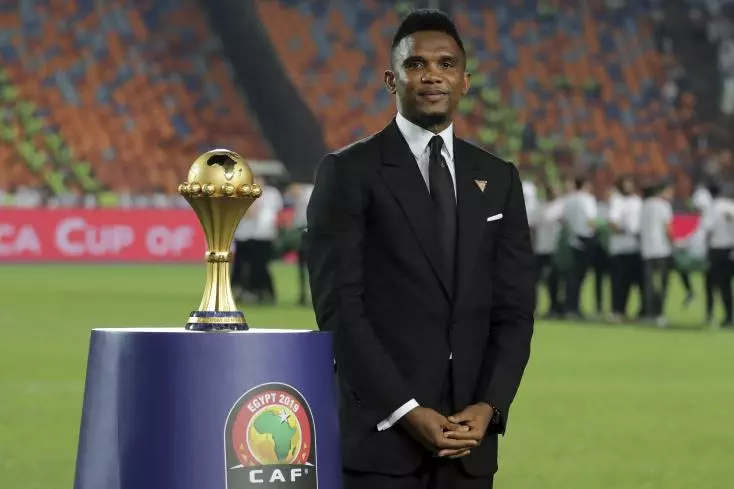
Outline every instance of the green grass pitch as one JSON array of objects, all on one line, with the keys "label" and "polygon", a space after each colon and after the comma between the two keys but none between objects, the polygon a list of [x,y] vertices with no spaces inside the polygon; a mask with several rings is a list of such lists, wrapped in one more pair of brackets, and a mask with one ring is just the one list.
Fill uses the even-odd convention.
[{"label": "green grass pitch", "polygon": [[[507,437],[501,441],[500,469],[495,487],[502,489],[729,489],[734,485],[734,332],[703,329],[700,324],[703,317],[700,281],[696,282],[699,299],[684,310],[679,280],[674,275],[668,311],[675,325],[667,331],[645,326],[537,322],[531,360],[513,410]],[[191,266],[68,266],[0,266],[0,489],[66,489],[72,487],[89,335],[93,327],[136,326],[181,326],[202,297],[204,265]],[[296,306],[295,268],[278,264],[274,268],[281,304],[274,307],[243,306],[252,327],[314,328],[312,310]]]}]

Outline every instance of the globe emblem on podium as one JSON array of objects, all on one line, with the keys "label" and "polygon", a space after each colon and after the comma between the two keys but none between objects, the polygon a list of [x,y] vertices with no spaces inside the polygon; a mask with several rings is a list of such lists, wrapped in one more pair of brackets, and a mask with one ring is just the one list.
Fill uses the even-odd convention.
[{"label": "globe emblem on podium", "polygon": [[250,452],[257,462],[264,465],[291,464],[295,462],[302,450],[309,447],[302,447],[302,432],[301,427],[294,413],[288,407],[281,405],[276,405],[263,408],[251,418],[247,430],[247,442],[249,446]]},{"label": "globe emblem on podium", "polygon": [[261,483],[286,483],[293,489],[313,489],[318,488],[315,431],[311,409],[302,394],[289,385],[278,383],[267,383],[254,387],[237,400],[228,415],[225,427],[226,468],[228,484],[226,489],[243,489],[257,486]]}]

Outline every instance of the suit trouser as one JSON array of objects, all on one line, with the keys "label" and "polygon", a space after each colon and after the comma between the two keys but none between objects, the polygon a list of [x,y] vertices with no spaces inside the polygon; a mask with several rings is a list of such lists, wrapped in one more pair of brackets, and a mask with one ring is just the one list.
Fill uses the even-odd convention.
[{"label": "suit trouser", "polygon": [[673,268],[677,273],[681,279],[681,283],[683,286],[687,294],[692,294],[693,290],[690,278],[690,275],[688,271],[680,268],[673,263]]},{"label": "suit trouser", "polygon": [[595,237],[592,241],[593,248],[591,261],[594,273],[594,284],[596,307],[596,312],[601,315],[604,311],[604,280],[610,272],[610,257],[607,251],[603,246],[599,239]]},{"label": "suit trouser", "polygon": [[709,267],[704,274],[705,298],[705,308],[706,320],[708,321],[712,320],[713,316],[714,295],[715,291],[711,275],[712,275],[712,271],[709,263]]},{"label": "suit trouser", "polygon": [[641,271],[642,262],[639,253],[622,253],[610,256],[610,271],[612,290],[612,313],[619,315],[626,315],[627,307],[630,293],[633,285],[637,284],[642,292],[641,279],[642,276]]},{"label": "suit trouser", "polygon": [[572,247],[573,262],[570,268],[567,283],[566,306],[567,312],[580,314],[580,310],[581,294],[584,280],[593,258],[593,243],[591,238],[578,238],[581,243],[580,247]]},{"label": "suit trouser", "polygon": [[730,258],[731,248],[724,248],[722,249],[710,249],[708,253],[709,261],[709,267],[706,274],[706,278],[711,287],[711,305],[707,304],[707,314],[711,315],[713,303],[713,297],[717,290],[721,297],[725,312],[725,322],[731,323],[733,318],[732,311],[732,288],[731,284],[732,276],[732,264]]},{"label": "suit trouser", "polygon": [[[538,288],[543,281],[547,288],[550,301],[550,305],[549,312],[560,315],[563,311],[563,306],[560,295],[559,287],[560,277],[560,273],[553,261],[553,254],[536,254],[536,264],[537,268],[536,277],[536,288]],[[536,302],[540,295],[536,294]]]},{"label": "suit trouser", "polygon": [[[426,456],[415,473],[403,476],[394,476],[375,473],[369,473],[344,470],[343,489],[492,489],[493,483],[493,477],[481,478],[474,478],[466,474],[459,460],[438,458],[427,452]],[[448,373],[443,386],[440,401],[440,410],[445,416],[454,413],[451,368]],[[394,426],[389,429],[404,429],[399,426]]]},{"label": "suit trouser", "polygon": [[235,243],[236,248],[235,249],[234,261],[232,271],[232,283],[240,287],[245,290],[249,290],[251,286],[250,280],[251,274],[251,247],[251,240],[237,240]]},{"label": "suit trouser", "polygon": [[664,305],[668,287],[669,276],[671,268],[672,257],[668,257],[645,259],[644,264],[645,315],[648,317],[657,317],[662,315],[664,310]]},{"label": "suit trouser", "polygon": [[251,267],[250,285],[253,292],[257,294],[261,299],[267,297],[275,300],[275,292],[272,277],[268,267],[273,253],[273,242],[266,240],[258,240],[252,239],[250,247],[251,257],[250,261]]},{"label": "suit trouser", "polygon": [[459,460],[441,459],[436,458],[433,460],[424,462],[416,473],[406,476],[393,476],[371,473],[357,473],[346,471],[344,475],[344,482],[343,489],[493,489],[493,477],[483,478],[472,478],[465,474]]}]

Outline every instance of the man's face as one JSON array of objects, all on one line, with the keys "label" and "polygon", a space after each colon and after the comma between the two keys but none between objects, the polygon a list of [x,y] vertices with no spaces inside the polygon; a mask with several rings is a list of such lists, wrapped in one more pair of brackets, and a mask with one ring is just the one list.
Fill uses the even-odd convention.
[{"label": "man's face", "polygon": [[624,179],[621,184],[622,192],[625,195],[631,195],[635,192],[634,183],[631,179]]},{"label": "man's face", "polygon": [[398,109],[403,116],[422,127],[441,130],[448,126],[460,99],[469,90],[469,76],[465,71],[465,56],[454,39],[447,34],[437,31],[426,31],[413,34],[403,39],[393,51],[393,70],[385,71],[385,83],[390,93],[397,95]]},{"label": "man's face", "polygon": [[661,193],[662,198],[669,201],[672,201],[674,196],[674,190],[673,186],[667,186]]}]

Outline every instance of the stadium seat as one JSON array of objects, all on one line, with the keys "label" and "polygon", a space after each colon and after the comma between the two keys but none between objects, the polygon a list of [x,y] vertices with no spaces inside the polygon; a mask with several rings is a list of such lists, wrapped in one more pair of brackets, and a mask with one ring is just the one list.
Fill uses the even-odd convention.
[{"label": "stadium seat", "polygon": [[[554,153],[565,148],[588,154],[612,174],[632,172],[661,176],[688,159],[689,147],[677,120],[683,115],[662,103],[657,85],[663,68],[648,21],[650,2],[628,2],[621,8],[609,10],[603,0],[516,0],[489,4],[480,0],[458,0],[452,3],[452,12],[467,47],[474,84],[471,101],[462,104],[457,132],[511,160],[544,164],[555,162]],[[338,148],[380,129],[394,113],[394,104],[383,88],[380,73],[388,64],[389,44],[400,18],[397,9],[382,1],[338,2],[283,0],[256,0],[257,9],[287,72],[322,125],[328,147]],[[523,141],[538,140],[543,148],[527,148]],[[684,105],[696,103],[687,93]]]},{"label": "stadium seat", "polygon": [[[55,192],[135,189],[139,192],[165,191],[172,193],[199,152],[218,146],[229,147],[252,159],[266,159],[272,155],[234,81],[228,63],[216,36],[209,29],[204,12],[195,0],[120,1],[105,2],[46,0],[24,0],[18,9],[0,12],[0,42],[4,67],[0,73],[0,109],[4,110],[0,130],[15,137],[0,140],[0,172],[13,170],[8,178],[49,182]],[[18,162],[27,165],[28,171],[17,169]]]}]

